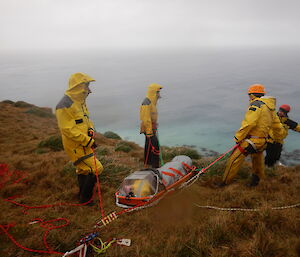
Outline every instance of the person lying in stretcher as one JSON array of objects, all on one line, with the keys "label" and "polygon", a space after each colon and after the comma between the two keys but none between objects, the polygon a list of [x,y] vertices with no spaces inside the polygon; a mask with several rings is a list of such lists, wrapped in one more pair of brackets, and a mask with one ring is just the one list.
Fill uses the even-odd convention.
[{"label": "person lying in stretcher", "polygon": [[190,157],[182,155],[175,157],[169,162],[164,165],[160,168],[156,169],[148,169],[144,170],[136,171],[125,178],[119,189],[118,196],[135,197],[147,197],[152,196],[156,194],[162,190],[172,185],[186,175],[190,170],[192,165],[192,161]]}]

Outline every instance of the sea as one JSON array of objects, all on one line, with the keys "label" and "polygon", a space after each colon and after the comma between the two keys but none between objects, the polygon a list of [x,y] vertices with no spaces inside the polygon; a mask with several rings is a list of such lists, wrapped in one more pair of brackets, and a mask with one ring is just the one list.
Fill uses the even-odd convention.
[{"label": "sea", "polygon": [[[115,49],[68,51],[25,51],[0,53],[0,100],[25,101],[40,106],[55,108],[67,88],[69,76],[73,73],[84,72],[95,78],[96,82],[92,83],[90,87],[92,92],[87,99],[90,114],[98,132],[114,131],[124,139],[136,142],[140,145],[144,145],[144,136],[139,134],[139,107],[146,95],[147,87],[150,83],[157,83],[163,86],[158,104],[159,120],[159,139],[161,145],[170,146],[177,146],[186,145],[194,147],[200,151],[207,149],[221,153],[229,149],[234,145],[233,136],[240,125],[249,104],[247,92],[249,85],[256,83],[264,84],[268,95],[275,96],[277,100],[277,106],[288,103],[291,107],[290,118],[300,123],[300,48],[283,48],[259,47],[257,48],[237,48],[161,49],[125,50]],[[284,146],[285,151],[290,152],[300,148],[300,134],[291,130]]]}]

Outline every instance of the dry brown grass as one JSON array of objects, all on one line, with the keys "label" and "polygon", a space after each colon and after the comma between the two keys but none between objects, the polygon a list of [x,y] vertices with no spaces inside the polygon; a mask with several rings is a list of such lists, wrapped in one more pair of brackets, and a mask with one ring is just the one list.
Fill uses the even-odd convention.
[{"label": "dry brown grass", "polygon": [[[132,239],[132,246],[128,247],[112,246],[104,256],[176,256],[180,257],[199,256],[227,257],[231,256],[252,257],[293,257],[300,256],[300,221],[299,208],[283,210],[271,210],[270,206],[283,206],[299,202],[300,184],[300,166],[289,168],[278,168],[274,170],[267,170],[268,177],[255,189],[246,188],[247,177],[251,167],[246,162],[234,184],[221,189],[215,188],[214,182],[219,181],[226,162],[222,162],[215,166],[195,184],[187,190],[164,199],[156,206],[140,211],[123,215],[104,229],[100,230],[100,237],[104,240],[115,237]],[[21,195],[14,200],[20,203],[32,206],[62,202],[77,203],[77,183],[74,169],[63,151],[35,152],[40,142],[59,133],[55,119],[25,112],[33,106],[17,107],[10,103],[0,103],[1,112],[0,117],[0,163],[9,163],[11,171],[15,169],[27,173],[27,183],[9,184],[0,190],[1,200],[13,195]],[[80,237],[93,231],[93,226],[101,216],[98,206],[88,207],[60,206],[44,209],[27,209],[27,214],[23,213],[23,208],[2,200],[1,204],[0,225],[16,223],[9,231],[18,242],[29,248],[45,250],[42,240],[45,229],[36,224],[28,225],[30,221],[39,218],[45,221],[57,218],[66,218],[71,222],[68,226],[51,231],[46,241],[53,249],[63,252],[73,249]],[[116,152],[115,148],[119,140],[109,139],[97,133],[98,148],[97,153],[105,168],[100,177],[103,196],[103,202],[106,214],[114,210],[120,210],[114,204],[114,194],[125,175],[142,167],[143,150],[138,146],[130,142],[132,149],[129,153]],[[42,256],[24,251],[14,245],[4,234],[0,232],[0,256]],[[223,207],[262,208],[261,212],[224,212],[198,208],[193,204],[212,205]],[[199,167],[209,164],[210,159],[201,159],[196,162]]]}]

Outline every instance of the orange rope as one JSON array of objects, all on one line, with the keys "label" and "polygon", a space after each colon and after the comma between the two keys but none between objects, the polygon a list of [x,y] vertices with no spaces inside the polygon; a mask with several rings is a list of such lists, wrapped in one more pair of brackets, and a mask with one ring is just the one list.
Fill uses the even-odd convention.
[{"label": "orange rope", "polygon": [[98,169],[96,161],[96,155],[94,150],[93,148],[94,160],[95,167],[96,173],[97,185],[99,201],[99,205],[102,216],[103,219],[105,216],[102,202],[102,198],[100,186],[100,183],[98,175]]}]

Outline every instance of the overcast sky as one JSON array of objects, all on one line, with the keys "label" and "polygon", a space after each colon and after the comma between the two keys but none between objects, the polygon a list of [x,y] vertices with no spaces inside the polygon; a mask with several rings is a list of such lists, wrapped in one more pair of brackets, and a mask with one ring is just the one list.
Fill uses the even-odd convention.
[{"label": "overcast sky", "polygon": [[86,1],[72,0],[0,0],[0,49],[5,51],[10,50],[35,49],[59,49],[106,48],[143,48],[162,47],[179,48],[209,46],[216,47],[231,46],[300,45],[300,35],[299,31],[300,25],[300,0],[294,0],[90,0]]}]

